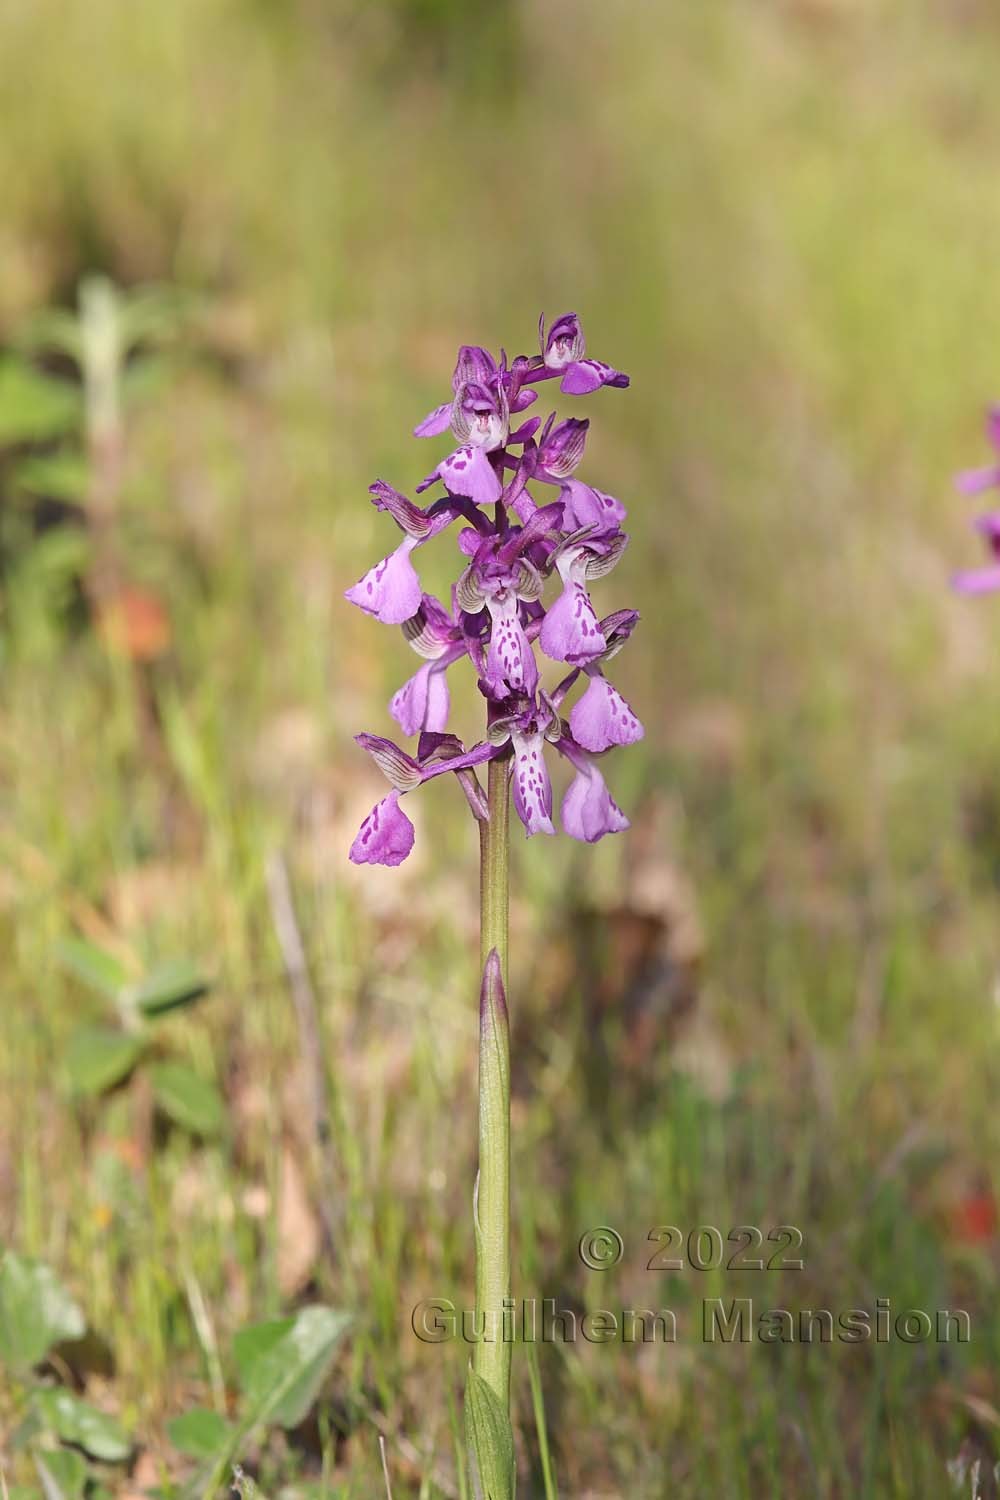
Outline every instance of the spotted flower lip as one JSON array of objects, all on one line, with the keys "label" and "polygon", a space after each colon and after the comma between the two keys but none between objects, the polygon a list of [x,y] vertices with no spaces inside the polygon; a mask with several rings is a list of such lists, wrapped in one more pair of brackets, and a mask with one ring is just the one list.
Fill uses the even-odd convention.
[{"label": "spotted flower lip", "polygon": [[[430,779],[453,773],[476,820],[488,821],[489,807],[476,769],[495,758],[509,766],[515,811],[528,837],[556,832],[549,762],[554,751],[572,773],[560,807],[562,827],[571,837],[592,843],[629,825],[610,793],[596,758],[643,738],[643,725],[607,675],[608,665],[630,638],[639,616],[627,607],[598,619],[589,593],[590,583],[612,571],[627,544],[623,503],[577,476],[585,455],[590,420],[552,415],[511,421],[536,400],[538,383],[556,378],[568,396],[629,384],[627,376],[587,355],[581,320],[572,312],[539,327],[540,354],[513,358],[471,344],[460,347],[452,375],[452,398],[429,413],[414,431],[421,438],[453,433],[458,444],[415,489],[418,495],[439,484],[443,492],[422,506],[381,478],[369,489],[373,506],[394,521],[403,538],[347,592],[347,598],[379,621],[398,626],[421,662],[390,699],[389,712],[405,736],[417,736],[415,755],[381,735],[356,736],[389,780],[390,789],[365,818],[349,854],[354,863],[396,866],[409,857],[416,833],[400,801]],[[487,736],[469,749],[448,728],[453,670],[468,659],[487,710]],[[449,606],[422,588],[414,554],[457,522],[459,563]],[[570,668],[552,695],[543,690],[537,650]]]},{"label": "spotted flower lip", "polygon": [[468,498],[478,505],[496,503],[501,498],[502,486],[497,471],[490,462],[485,447],[470,442],[461,445],[444,459],[416,488],[420,494],[440,480],[451,494]]}]

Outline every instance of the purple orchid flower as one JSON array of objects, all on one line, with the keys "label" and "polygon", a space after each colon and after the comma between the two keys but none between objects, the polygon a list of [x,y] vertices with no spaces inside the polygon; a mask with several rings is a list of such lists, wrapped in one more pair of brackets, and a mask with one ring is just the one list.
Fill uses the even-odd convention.
[{"label": "purple orchid flower", "polygon": [[[347,592],[348,599],[383,622],[402,626],[405,638],[423,661],[390,701],[390,712],[404,734],[419,736],[415,757],[378,735],[357,736],[390,781],[391,789],[366,818],[349,853],[354,863],[400,864],[413,847],[414,830],[399,801],[424,781],[454,772],[476,818],[488,822],[489,808],[475,768],[493,758],[510,765],[514,806],[528,836],[554,833],[553,790],[544,749],[553,747],[573,773],[561,805],[562,828],[574,838],[592,842],[629,824],[611,796],[594,756],[643,738],[643,727],[625,699],[605,675],[605,666],[627,641],[639,617],[625,609],[598,620],[587,587],[614,567],[627,545],[622,502],[576,477],[585,452],[589,420],[530,417],[511,431],[511,417],[536,400],[538,382],[559,377],[562,391],[572,395],[628,384],[628,376],[586,356],[582,329],[576,314],[565,314],[548,331],[540,324],[541,355],[496,358],[479,345],[462,346],[452,375],[452,400],[436,408],[414,430],[421,438],[452,432],[459,444],[417,488],[418,494],[439,483],[444,493],[424,509],[381,480],[370,491],[375,508],[388,512],[404,535],[399,545]],[[469,750],[446,729],[450,708],[448,671],[466,657],[472,662],[487,709],[487,737]],[[412,554],[456,521],[465,522],[457,537],[463,564],[448,607],[422,589]],[[551,696],[541,690],[536,646],[550,659],[570,664],[570,673]],[[582,688],[565,721],[559,708],[577,681]],[[532,490],[537,485],[557,488],[557,498],[542,502]],[[543,601],[553,581],[560,585],[548,605]]]},{"label": "purple orchid flower", "polygon": [[630,824],[613,799],[592,756],[576,740],[565,723],[560,719],[552,699],[540,692],[537,700],[526,700],[514,712],[492,720],[488,737],[498,746],[510,743],[513,760],[512,790],[515,809],[529,837],[537,833],[554,834],[552,783],[543,751],[548,743],[573,766],[575,774],[563,799],[560,813],[564,829],[570,836],[592,844],[608,833],[625,830]]},{"label": "purple orchid flower", "polygon": [[429,437],[441,435],[453,424],[456,401],[465,386],[476,385],[498,393],[503,388],[510,412],[521,412],[537,399],[537,392],[521,386],[519,369],[516,378],[513,371],[508,371],[503,360],[498,364],[487,350],[477,346],[461,346],[452,379],[453,399],[434,408],[414,429],[414,437]]},{"label": "purple orchid flower", "polygon": [[424,731],[439,732],[446,728],[450,705],[450,697],[446,674],[449,667],[466,655],[468,648],[462,627],[439,601],[425,593],[414,615],[403,622],[403,635],[417,654],[425,658],[424,664],[394,695],[390,703],[390,713],[408,737]]},{"label": "purple orchid flower", "polygon": [[456,736],[428,732],[421,735],[416,759],[410,756],[393,742],[364,732],[354,738],[369,752],[392,786],[390,793],[375,806],[363,822],[351,848],[349,857],[355,864],[376,863],[394,866],[402,863],[411,851],[415,840],[413,824],[398,805],[401,796],[434,777],[449,772],[456,773],[477,817],[489,816],[479,783],[468,775],[471,768],[497,755],[496,747],[485,741],[466,751]]},{"label": "purple orchid flower", "polygon": [[402,543],[372,568],[344,595],[348,600],[386,624],[401,624],[415,614],[420,605],[423,592],[410,554],[448,526],[457,515],[466,513],[464,502],[455,496],[436,502],[425,511],[380,479],[369,487],[375,509],[387,511],[406,534]]},{"label": "purple orchid flower", "polygon": [[594,660],[606,652],[607,644],[585,585],[589,579],[602,576],[615,566],[627,544],[628,536],[616,529],[604,535],[590,535],[580,532],[570,535],[555,552],[553,561],[563,584],[563,592],[547,612],[539,636],[542,651],[553,660],[582,664]]},{"label": "purple orchid flower", "polygon": [[574,705],[569,716],[569,728],[576,743],[586,751],[599,754],[615,746],[633,744],[644,737],[644,728],[631,707],[604,675],[603,666],[621,650],[638,620],[638,612],[623,610],[608,616],[599,623],[608,648],[600,659],[575,669],[561,682],[552,695],[552,703],[558,708],[582,673],[587,678],[587,688]]},{"label": "purple orchid flower", "polygon": [[585,357],[586,345],[580,320],[575,313],[567,313],[555,319],[546,336],[544,314],[539,321],[539,340],[543,365],[548,372],[562,375],[560,389],[564,394],[575,395],[588,394],[605,385],[626,388],[629,384],[629,377],[601,361]]}]

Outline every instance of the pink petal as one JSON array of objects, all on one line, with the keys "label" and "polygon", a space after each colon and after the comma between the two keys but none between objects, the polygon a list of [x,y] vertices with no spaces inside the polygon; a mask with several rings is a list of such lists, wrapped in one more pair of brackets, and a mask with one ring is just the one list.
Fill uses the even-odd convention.
[{"label": "pink petal", "polygon": [[587,394],[598,389],[606,384],[628,385],[628,378],[610,366],[601,361],[589,358],[574,362],[568,366],[561,382],[560,389],[564,394],[577,395]]},{"label": "pink petal", "polygon": [[961,471],[955,477],[956,488],[961,492],[968,495],[976,495],[986,490],[1000,485],[1000,469],[996,466],[989,466],[976,469]]},{"label": "pink petal", "polygon": [[582,583],[570,578],[560,596],[548,610],[544,619],[539,638],[542,649],[552,660],[582,664],[594,660],[606,650],[606,643],[590,599]]},{"label": "pink petal", "polygon": [[349,859],[356,864],[372,863],[394,867],[402,863],[412,850],[415,834],[412,823],[398,806],[400,790],[394,789],[375,806],[364,821],[350,849]]},{"label": "pink petal", "polygon": [[626,518],[626,508],[620,501],[576,479],[568,479],[563,485],[561,496],[564,506],[564,516],[567,529],[576,529],[588,526],[596,526],[607,529],[619,524]]},{"label": "pink petal", "polygon": [[437,473],[451,492],[471,499],[476,504],[494,503],[500,498],[501,490],[500,482],[483,449],[466,443],[442,461]]},{"label": "pink petal", "polygon": [[445,672],[435,660],[426,663],[399,689],[390,702],[390,713],[406,736],[412,736],[425,731],[440,732],[445,729],[450,705],[449,691]]},{"label": "pink petal", "polygon": [[449,402],[434,408],[413,430],[413,435],[417,437],[430,437],[439,435],[447,430],[450,424],[453,403]]},{"label": "pink petal", "polygon": [[617,806],[610,794],[602,776],[594,765],[587,763],[578,770],[563,799],[561,813],[563,827],[570,836],[589,843],[597,842],[606,834],[626,830],[630,825],[629,821]]},{"label": "pink petal", "polygon": [[969,595],[977,595],[1000,590],[1000,564],[989,567],[961,572],[953,577],[952,586],[957,592]]},{"label": "pink petal", "polygon": [[591,677],[586,691],[573,707],[569,719],[571,731],[578,744],[592,752],[600,752],[613,746],[630,744],[642,738],[645,730],[628,704],[607,679],[602,676]]},{"label": "pink petal", "polygon": [[428,690],[424,729],[431,732],[443,732],[446,727],[450,706],[450,694],[445,670],[439,667],[431,671],[428,682]]},{"label": "pink petal", "polygon": [[345,597],[366,612],[387,624],[401,624],[416,614],[421,604],[422,594],[419,579],[410,559],[410,554],[417,543],[415,538],[407,537],[396,550],[373,567],[359,582],[346,592]]}]

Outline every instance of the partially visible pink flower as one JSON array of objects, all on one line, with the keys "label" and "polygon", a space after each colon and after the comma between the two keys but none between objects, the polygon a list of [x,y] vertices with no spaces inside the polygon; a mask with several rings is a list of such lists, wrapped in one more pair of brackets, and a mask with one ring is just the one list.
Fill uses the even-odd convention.
[{"label": "partially visible pink flower", "polygon": [[974,525],[984,538],[995,561],[991,565],[958,573],[953,577],[953,587],[959,592],[972,595],[1000,590],[1000,511],[993,511],[976,518]]},{"label": "partially visible pink flower", "polygon": [[[958,474],[955,481],[959,490],[968,495],[975,495],[994,487],[1000,487],[1000,461],[989,466],[963,471]],[[994,448],[1000,453],[1000,405],[994,405],[988,410],[985,423],[987,438]]]}]

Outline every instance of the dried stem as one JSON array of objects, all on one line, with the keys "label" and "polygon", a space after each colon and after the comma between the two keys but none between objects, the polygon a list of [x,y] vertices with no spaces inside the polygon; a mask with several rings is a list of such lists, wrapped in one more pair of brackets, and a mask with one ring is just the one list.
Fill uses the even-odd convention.
[{"label": "dried stem", "polygon": [[274,851],[265,870],[272,918],[283,959],[295,1010],[301,1056],[305,1073],[306,1111],[319,1180],[320,1217],[327,1254],[337,1256],[339,1246],[339,1216],[336,1205],[337,1177],[331,1134],[329,1100],[319,1010],[298,922],[286,863],[281,851]]}]

